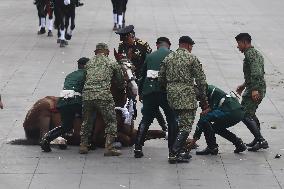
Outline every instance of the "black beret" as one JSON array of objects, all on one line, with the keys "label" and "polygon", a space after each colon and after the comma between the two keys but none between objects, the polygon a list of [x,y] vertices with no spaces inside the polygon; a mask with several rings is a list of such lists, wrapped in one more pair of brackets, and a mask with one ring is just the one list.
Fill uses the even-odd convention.
[{"label": "black beret", "polygon": [[156,42],[156,44],[160,44],[161,42],[165,42],[169,44],[167,45],[171,45],[170,40],[166,37],[159,37]]},{"label": "black beret", "polygon": [[243,40],[251,42],[251,36],[247,33],[241,33],[239,34],[235,37],[236,41],[242,41]]},{"label": "black beret", "polygon": [[193,45],[196,43],[188,36],[182,36],[181,38],[180,36],[179,43],[179,44],[184,43],[191,44],[189,45]]},{"label": "black beret", "polygon": [[117,34],[122,35],[126,35],[134,32],[134,26],[132,25],[128,25],[130,26],[127,26],[123,28],[122,28],[115,32]]},{"label": "black beret", "polygon": [[89,58],[83,57],[81,58],[76,62],[79,64],[86,65],[86,64],[89,60]]}]

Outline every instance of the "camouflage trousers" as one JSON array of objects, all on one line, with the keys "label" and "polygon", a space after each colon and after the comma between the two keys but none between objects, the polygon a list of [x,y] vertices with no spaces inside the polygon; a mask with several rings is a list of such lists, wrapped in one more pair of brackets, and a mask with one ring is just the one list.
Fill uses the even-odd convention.
[{"label": "camouflage trousers", "polygon": [[196,109],[184,109],[182,110],[174,110],[175,113],[177,117],[178,126],[179,132],[184,131],[191,132],[194,121],[196,114]]},{"label": "camouflage trousers", "polygon": [[86,145],[88,144],[88,140],[90,137],[92,133],[94,124],[94,113],[99,112],[101,113],[103,120],[104,121],[106,125],[105,129],[105,133],[113,136],[116,137],[117,133],[117,125],[116,114],[114,108],[114,102],[112,101],[98,100],[86,100],[88,101],[83,101],[83,121],[80,134],[81,136],[81,143]]},{"label": "camouflage trousers", "polygon": [[244,96],[243,95],[241,104],[244,108],[245,112],[245,117],[253,117],[255,114],[258,107],[262,100],[261,98],[261,100],[257,102],[253,101],[251,97],[249,96]]}]

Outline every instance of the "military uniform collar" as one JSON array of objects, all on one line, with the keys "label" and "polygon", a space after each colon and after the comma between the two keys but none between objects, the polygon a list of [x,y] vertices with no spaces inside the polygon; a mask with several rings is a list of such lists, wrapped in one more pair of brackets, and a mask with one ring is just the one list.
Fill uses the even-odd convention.
[{"label": "military uniform collar", "polygon": [[189,52],[187,49],[179,47],[177,50],[178,51],[185,51]]},{"label": "military uniform collar", "polygon": [[254,49],[254,46],[252,46],[248,48],[243,52],[246,53],[252,49]]}]

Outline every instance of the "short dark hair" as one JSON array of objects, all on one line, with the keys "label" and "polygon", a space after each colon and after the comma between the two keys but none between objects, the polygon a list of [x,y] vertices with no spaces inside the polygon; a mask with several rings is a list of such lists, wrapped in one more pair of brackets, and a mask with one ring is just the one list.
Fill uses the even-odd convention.
[{"label": "short dark hair", "polygon": [[191,37],[187,36],[183,36],[179,38],[179,44],[186,43],[187,44],[194,45],[195,43],[192,39]]},{"label": "short dark hair", "polygon": [[235,37],[236,41],[246,41],[250,43],[252,39],[251,40],[251,36],[247,33],[241,33],[239,34]]},{"label": "short dark hair", "polygon": [[164,42],[168,44],[170,46],[171,45],[170,40],[166,37],[159,37],[156,42],[157,45],[163,43]]},{"label": "short dark hair", "polygon": [[86,65],[89,60],[89,58],[83,57],[81,58],[77,61],[78,65]]}]

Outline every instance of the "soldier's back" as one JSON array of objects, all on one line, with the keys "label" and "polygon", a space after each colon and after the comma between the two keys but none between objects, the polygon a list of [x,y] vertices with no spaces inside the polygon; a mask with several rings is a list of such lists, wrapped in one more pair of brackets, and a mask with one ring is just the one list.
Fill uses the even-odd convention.
[{"label": "soldier's back", "polygon": [[96,99],[107,100],[112,99],[112,96],[110,90],[112,77],[115,64],[111,59],[106,56],[98,54],[93,58],[91,60],[87,65],[86,68],[87,75],[86,73],[86,79],[83,92],[83,100],[92,100]]}]

